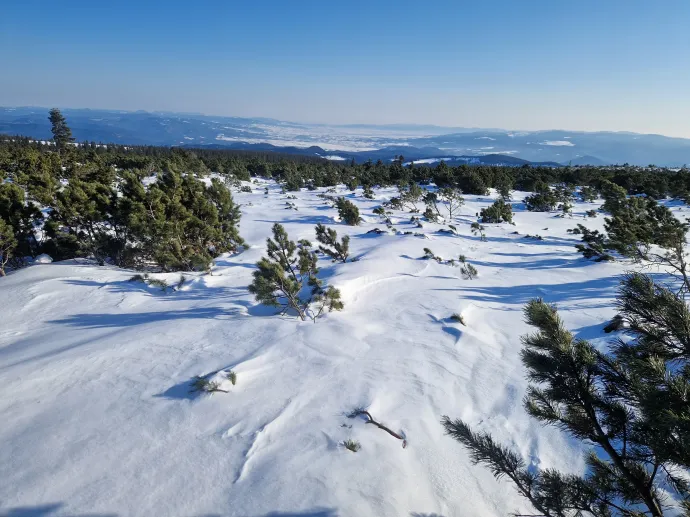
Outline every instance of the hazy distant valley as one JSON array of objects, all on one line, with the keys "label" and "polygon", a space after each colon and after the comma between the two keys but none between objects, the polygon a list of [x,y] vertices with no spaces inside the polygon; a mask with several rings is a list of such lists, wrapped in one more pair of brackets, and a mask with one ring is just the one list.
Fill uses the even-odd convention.
[{"label": "hazy distant valley", "polygon": [[[491,129],[444,127],[425,125],[327,125],[294,123],[270,119],[208,116],[199,114],[130,112],[78,109],[64,109],[64,113],[70,120],[77,141],[109,142],[136,145],[160,145],[267,150],[273,150],[295,154],[317,155],[332,160],[389,160],[402,154],[407,161],[434,163],[442,159],[451,163],[470,163],[521,164],[525,161],[556,165],[649,164],[678,167],[690,162],[690,139],[621,132],[580,132],[560,130],[522,132]],[[0,108],[0,133],[28,135],[40,139],[49,139],[51,135],[45,108]]]}]

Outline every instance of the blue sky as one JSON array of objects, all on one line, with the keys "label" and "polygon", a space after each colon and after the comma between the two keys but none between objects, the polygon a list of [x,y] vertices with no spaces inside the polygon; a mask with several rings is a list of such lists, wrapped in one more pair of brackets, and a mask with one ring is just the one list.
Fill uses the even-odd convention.
[{"label": "blue sky", "polygon": [[185,111],[222,115],[263,116],[306,122],[347,123],[425,123],[454,126],[518,129],[626,130],[690,137],[690,0],[679,0],[423,1],[267,1],[213,0],[152,2],[147,0],[87,1],[7,0],[0,11],[0,106],[23,105]]}]

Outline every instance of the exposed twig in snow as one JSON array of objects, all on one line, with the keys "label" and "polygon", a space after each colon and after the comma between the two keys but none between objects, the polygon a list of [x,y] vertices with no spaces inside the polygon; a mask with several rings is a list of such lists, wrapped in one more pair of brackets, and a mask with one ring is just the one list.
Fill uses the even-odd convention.
[{"label": "exposed twig in snow", "polygon": [[360,415],[363,415],[367,417],[367,424],[372,424],[385,431],[394,437],[402,441],[403,443],[403,448],[406,448],[407,442],[405,438],[384,425],[376,421],[367,410],[357,409],[347,415],[349,419],[350,418],[354,418]]}]

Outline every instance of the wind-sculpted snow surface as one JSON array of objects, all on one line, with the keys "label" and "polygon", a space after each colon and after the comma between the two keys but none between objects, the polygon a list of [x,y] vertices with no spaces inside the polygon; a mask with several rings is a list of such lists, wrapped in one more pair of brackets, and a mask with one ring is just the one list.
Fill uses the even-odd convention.
[{"label": "wind-sculpted snow surface", "polygon": [[[520,405],[526,385],[519,357],[520,335],[528,331],[521,310],[535,296],[557,304],[566,324],[579,337],[607,342],[602,328],[614,313],[611,301],[624,264],[586,262],[573,248],[579,237],[566,233],[579,222],[600,230],[604,219],[583,216],[597,204],[576,202],[572,218],[524,211],[521,202],[514,202],[514,224],[485,225],[486,243],[469,230],[479,211],[492,203],[494,198],[469,196],[454,224],[458,234],[438,232],[448,225],[423,222],[421,229],[402,211],[390,216],[397,232],[366,233],[387,225],[371,210],[397,193],[391,189],[376,190],[374,201],[340,188],[337,193],[356,203],[364,221],[357,227],[337,222],[337,211],[311,191],[298,192],[290,210],[277,184],[260,184],[253,193],[235,194],[242,207],[241,233],[251,247],[239,254],[217,258],[211,275],[191,274],[178,291],[127,281],[135,273],[76,261],[36,265],[1,278],[2,322],[0,329],[0,515],[239,516],[493,516],[532,512],[508,482],[496,482],[485,468],[472,466],[464,449],[444,434],[439,419],[445,414],[462,419],[518,450],[534,465],[578,472],[585,466],[576,442],[528,418]],[[283,223],[291,239],[314,239],[317,222],[337,229],[339,236],[350,235],[350,261],[341,264],[320,258],[321,276],[341,291],[345,307],[314,322],[275,315],[275,308],[258,305],[247,289],[274,222]],[[212,379],[233,370],[237,383],[222,382],[223,393],[192,392],[191,385],[197,375]],[[356,408],[365,408],[374,419],[404,439],[406,444],[363,418],[346,418]],[[474,280],[464,280],[457,257],[461,254],[480,272]],[[356,453],[341,446],[349,438],[362,444]],[[179,274],[153,275],[175,286]],[[442,261],[422,258],[426,246]],[[464,324],[450,317],[457,312]]]}]

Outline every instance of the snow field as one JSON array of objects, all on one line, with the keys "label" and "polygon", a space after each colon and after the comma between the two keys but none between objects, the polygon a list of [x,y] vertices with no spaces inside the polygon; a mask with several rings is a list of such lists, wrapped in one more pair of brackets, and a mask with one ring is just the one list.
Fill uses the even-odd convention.
[{"label": "snow field", "polygon": [[[422,232],[427,236],[365,233],[387,225],[371,210],[396,194],[394,189],[375,189],[376,200],[367,200],[340,187],[337,192],[356,203],[365,222],[354,228],[337,222],[337,211],[316,196],[326,190],[294,192],[297,210],[286,209],[286,198],[275,184],[263,181],[250,193],[234,194],[242,209],[241,233],[251,247],[239,254],[218,257],[211,275],[184,273],[188,279],[180,291],[164,293],[154,287],[127,281],[135,272],[72,261],[33,265],[1,279],[2,321],[0,328],[0,515],[56,515],[286,516],[497,516],[530,509],[508,482],[496,482],[485,468],[472,466],[463,448],[443,433],[439,420],[443,414],[464,419],[518,450],[535,466],[579,471],[584,465],[578,446],[561,434],[528,418],[520,405],[526,386],[519,358],[520,336],[529,330],[522,320],[522,306],[536,296],[557,304],[565,323],[579,337],[607,342],[601,328],[614,313],[611,303],[624,263],[588,263],[573,248],[580,239],[565,232],[579,223],[599,229],[604,217],[584,219],[584,212],[599,205],[576,202],[573,218],[524,211],[520,201],[527,193],[514,193],[515,225],[485,225],[488,243],[469,232],[476,213],[494,200],[491,196],[468,196],[457,221],[458,236],[437,233],[444,225],[425,222],[421,230],[408,221],[412,214],[396,211],[392,219],[398,231]],[[275,315],[276,309],[259,305],[247,291],[255,263],[265,252],[265,242],[274,221],[283,224],[292,240],[315,239],[314,226],[319,222],[351,236],[350,251],[357,261],[342,264],[320,259],[321,276],[340,290],[346,307],[313,323]],[[194,376],[232,371],[237,372],[236,386],[217,375],[227,393],[195,394],[188,389]],[[462,280],[460,268],[422,259],[424,246],[446,260],[464,254],[480,273],[475,280]],[[348,419],[346,413],[360,406],[407,440],[408,446],[360,418]],[[354,454],[340,445],[346,438],[360,441],[362,449]],[[176,284],[179,273],[152,275]],[[462,314],[467,326],[449,319],[454,312]],[[541,234],[543,241],[524,237]]]}]

